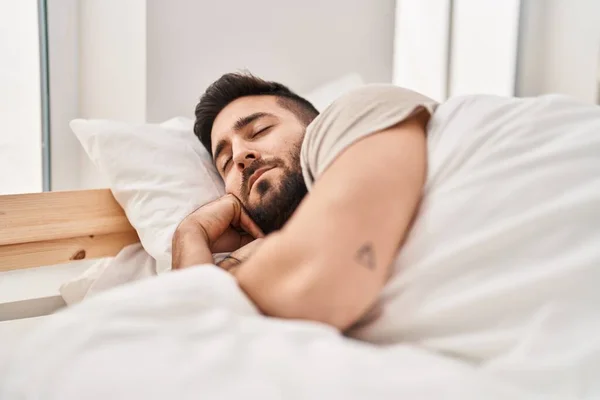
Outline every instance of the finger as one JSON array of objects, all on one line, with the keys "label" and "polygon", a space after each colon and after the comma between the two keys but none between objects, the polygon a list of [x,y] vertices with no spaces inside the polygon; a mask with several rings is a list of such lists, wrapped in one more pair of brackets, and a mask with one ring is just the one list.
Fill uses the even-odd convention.
[{"label": "finger", "polygon": [[262,239],[254,239],[250,234],[241,235],[233,229],[229,229],[211,245],[211,253],[218,253],[235,252],[243,248],[249,244]]},{"label": "finger", "polygon": [[[188,215],[182,223],[192,224],[192,226],[200,227],[204,232],[208,241],[209,245],[217,238],[221,236],[224,231],[229,228],[231,219],[230,208],[224,206],[217,201],[213,201],[197,209],[192,213]],[[229,212],[223,212],[223,209],[227,211]]]},{"label": "finger", "polygon": [[265,235],[258,225],[252,220],[245,210],[242,210],[240,217],[240,227],[244,229],[245,231],[249,233],[255,238],[263,238]]},{"label": "finger", "polygon": [[247,235],[241,235],[240,238],[240,248],[242,248],[250,243],[251,243],[256,240],[258,240],[260,239],[256,239],[249,234],[245,234]]},{"label": "finger", "polygon": [[[212,243],[210,248],[212,253],[231,252],[238,250],[241,247],[246,244],[242,236],[232,228],[229,228],[219,237]],[[246,237],[250,237],[247,234]]]},{"label": "finger", "polygon": [[198,214],[199,224],[205,228],[211,241],[210,244],[212,249],[214,243],[212,242],[217,240],[233,225],[239,220],[239,215],[241,207],[238,203],[237,198],[231,195],[226,195],[221,198],[201,208]]},{"label": "finger", "polygon": [[261,238],[265,236],[261,229],[256,224],[250,217],[239,199],[233,195],[230,195],[229,199],[233,208],[234,215],[231,222],[232,226],[241,228],[248,233],[254,238]]}]

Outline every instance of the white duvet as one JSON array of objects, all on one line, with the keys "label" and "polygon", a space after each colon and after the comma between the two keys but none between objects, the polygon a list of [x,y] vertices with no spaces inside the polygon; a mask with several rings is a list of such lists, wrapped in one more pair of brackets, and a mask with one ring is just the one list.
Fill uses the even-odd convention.
[{"label": "white duvet", "polygon": [[19,356],[6,376],[0,379],[0,399],[99,399],[234,399],[248,397],[255,399],[397,399],[401,398],[444,399],[484,398],[489,399],[533,399],[530,393],[494,377],[468,363],[432,353],[413,345],[377,347],[342,337],[330,327],[314,323],[277,320],[260,316],[227,273],[213,266],[203,266],[145,280],[101,294],[64,312],[47,319],[45,325],[18,352]]},{"label": "white duvet", "polygon": [[394,273],[373,310],[345,338],[327,326],[261,317],[228,274],[211,265],[169,273],[99,294],[51,318],[17,354],[9,374],[0,378],[0,399],[236,398],[285,399],[584,399],[600,398],[600,123],[600,108],[557,96],[521,100],[484,96],[470,96],[449,100],[437,109],[428,128],[428,176],[421,208],[410,235],[396,259]]}]

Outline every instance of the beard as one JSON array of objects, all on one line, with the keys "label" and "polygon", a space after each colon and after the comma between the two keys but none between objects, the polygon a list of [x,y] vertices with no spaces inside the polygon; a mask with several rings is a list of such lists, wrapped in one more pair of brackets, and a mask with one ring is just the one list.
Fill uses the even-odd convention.
[{"label": "beard", "polygon": [[276,183],[266,178],[255,184],[255,189],[261,197],[260,204],[253,206],[248,205],[249,190],[242,190],[242,201],[249,216],[261,229],[266,235],[282,228],[294,212],[308,192],[301,171],[298,151],[293,159],[291,168],[286,166],[282,159],[278,158],[268,162],[258,159],[251,164],[244,170],[242,180],[242,188],[247,188],[247,182],[254,172],[260,168],[267,166],[279,167],[283,170],[281,181]]}]

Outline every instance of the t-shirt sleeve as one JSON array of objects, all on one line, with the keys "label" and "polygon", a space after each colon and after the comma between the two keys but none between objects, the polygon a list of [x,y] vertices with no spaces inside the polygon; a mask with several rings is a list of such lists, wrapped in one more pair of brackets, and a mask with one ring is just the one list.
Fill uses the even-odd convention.
[{"label": "t-shirt sleeve", "polygon": [[392,85],[377,84],[365,86],[341,97],[324,110],[307,128],[301,151],[301,164],[306,185],[310,189],[313,183],[344,150],[357,141],[372,134],[389,128],[410,117],[420,110],[425,108],[431,115],[438,104],[433,100],[413,91]]}]

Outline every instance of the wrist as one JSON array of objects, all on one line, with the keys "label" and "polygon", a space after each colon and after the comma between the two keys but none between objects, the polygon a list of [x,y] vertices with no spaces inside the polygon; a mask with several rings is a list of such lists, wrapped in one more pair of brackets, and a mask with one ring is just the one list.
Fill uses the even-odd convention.
[{"label": "wrist", "polygon": [[210,250],[209,244],[205,230],[197,224],[190,223],[183,221],[176,230],[173,237],[172,246],[172,269],[179,269],[195,265],[211,263],[213,262],[212,254]]},{"label": "wrist", "polygon": [[196,241],[201,240],[206,243],[209,243],[208,235],[205,229],[199,224],[195,221],[191,221],[187,220],[182,221],[175,231],[174,238],[185,239],[191,238]]}]

